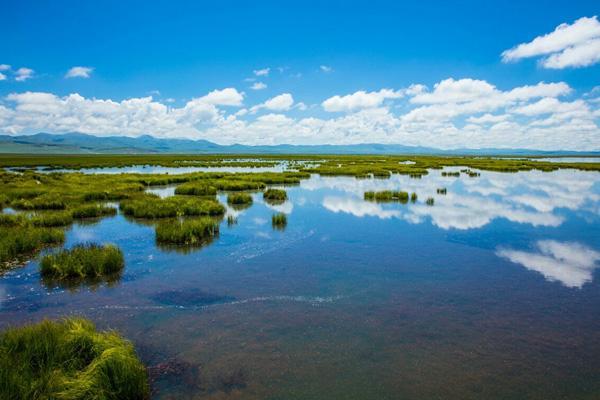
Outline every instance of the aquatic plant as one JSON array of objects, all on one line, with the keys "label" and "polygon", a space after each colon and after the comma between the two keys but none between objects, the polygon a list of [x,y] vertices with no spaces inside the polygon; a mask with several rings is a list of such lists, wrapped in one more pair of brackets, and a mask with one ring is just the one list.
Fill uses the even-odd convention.
[{"label": "aquatic plant", "polygon": [[114,207],[110,207],[96,204],[92,204],[88,205],[83,205],[73,209],[72,214],[73,218],[94,218],[106,216],[115,215],[117,211]]},{"label": "aquatic plant", "polygon": [[58,195],[52,194],[45,194],[38,197],[31,199],[22,199],[12,202],[11,206],[17,209],[28,210],[62,210],[66,208],[66,204]]},{"label": "aquatic plant", "polygon": [[225,207],[215,199],[197,198],[182,196],[174,196],[163,199],[156,196],[148,195],[139,198],[130,200],[125,200],[120,203],[120,208],[125,215],[131,216],[137,218],[166,218],[180,216],[222,215],[225,211]]},{"label": "aquatic plant", "polygon": [[439,188],[436,190],[437,194],[439,194],[443,195],[447,194],[447,189],[445,188]]},{"label": "aquatic plant", "polygon": [[210,242],[219,232],[219,223],[213,219],[208,217],[202,217],[204,218],[169,221],[162,222],[156,226],[155,233],[157,242],[162,244],[179,245],[201,245]]},{"label": "aquatic plant", "polygon": [[282,189],[277,189],[271,188],[263,192],[263,197],[266,201],[279,202],[283,202],[287,199],[287,195],[286,191]]},{"label": "aquatic plant", "polygon": [[228,226],[231,226],[236,225],[238,221],[236,217],[232,215],[228,215],[227,218],[227,222]]},{"label": "aquatic plant", "polygon": [[125,263],[122,251],[114,245],[100,245],[91,243],[78,245],[70,249],[66,249],[54,254],[49,254],[43,257],[40,263],[40,272],[42,276],[56,280],[81,279],[90,279],[117,274],[124,268]]},{"label": "aquatic plant", "polygon": [[27,226],[17,226],[15,227],[0,227],[0,264],[0,271],[3,267],[3,264],[14,261],[23,257],[34,253],[46,246],[61,244],[64,240],[64,231],[54,228],[42,228]]},{"label": "aquatic plant", "polygon": [[441,176],[446,177],[458,177],[460,176],[460,172],[456,171],[457,172],[447,171],[442,171],[441,174]]},{"label": "aquatic plant", "polygon": [[36,214],[31,217],[31,221],[34,226],[41,227],[56,227],[70,225],[73,221],[73,217],[70,212],[66,211],[61,211],[57,212],[48,212],[44,213]]},{"label": "aquatic plant", "polygon": [[253,202],[252,196],[250,194],[244,193],[230,193],[227,197],[227,203],[231,205],[251,205]]},{"label": "aquatic plant", "polygon": [[98,332],[91,321],[80,318],[68,318],[61,321],[53,321],[45,320],[35,324],[8,329],[0,334],[0,398],[8,400],[40,400],[44,399],[73,400],[93,399],[100,400],[145,400],[149,398],[149,387],[145,368],[136,355],[133,345],[115,331]]},{"label": "aquatic plant", "polygon": [[399,202],[404,203],[408,202],[409,198],[408,192],[400,191],[368,191],[364,193],[364,199],[368,201],[385,202]]},{"label": "aquatic plant", "polygon": [[282,213],[277,213],[272,216],[272,224],[273,228],[278,229],[284,229],[287,225],[287,218],[286,214]]},{"label": "aquatic plant", "polygon": [[217,191],[216,187],[212,186],[205,182],[189,182],[176,187],[175,194],[182,195],[212,196],[216,195]]},{"label": "aquatic plant", "polygon": [[416,193],[414,192],[413,192],[410,197],[411,202],[414,203],[417,201],[418,197]]},{"label": "aquatic plant", "polygon": [[435,201],[434,198],[430,197],[426,199],[426,204],[430,206],[433,206]]}]

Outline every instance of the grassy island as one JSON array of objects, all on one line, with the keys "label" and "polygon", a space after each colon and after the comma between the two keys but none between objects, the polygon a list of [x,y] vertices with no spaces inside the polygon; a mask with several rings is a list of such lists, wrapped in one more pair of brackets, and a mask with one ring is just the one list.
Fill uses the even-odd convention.
[{"label": "grassy island", "polygon": [[[372,191],[368,191],[364,193],[364,199],[368,201],[385,202],[396,202],[407,203],[409,199],[409,193],[404,191],[377,191],[379,192]],[[416,200],[416,193],[415,198]]]},{"label": "grassy island", "polygon": [[55,254],[49,254],[43,257],[40,263],[40,270],[42,277],[59,281],[73,279],[88,279],[93,280],[99,278],[113,276],[121,272],[125,265],[122,251],[117,247],[113,245],[82,244],[67,250],[63,250]]},{"label": "grassy island", "polygon": [[273,228],[278,229],[280,230],[285,228],[287,225],[287,216],[283,213],[277,213],[272,216],[272,224]]},{"label": "grassy island", "polygon": [[196,219],[191,219],[180,221],[165,221],[157,225],[155,232],[156,234],[156,241],[161,244],[172,245],[202,245],[210,242],[219,232],[219,223],[213,219],[208,217]]},{"label": "grassy island", "polygon": [[276,189],[270,188],[272,189],[267,189],[263,194],[263,199],[268,202],[272,202],[277,203],[285,202],[287,199],[287,193],[285,190],[281,189]]}]

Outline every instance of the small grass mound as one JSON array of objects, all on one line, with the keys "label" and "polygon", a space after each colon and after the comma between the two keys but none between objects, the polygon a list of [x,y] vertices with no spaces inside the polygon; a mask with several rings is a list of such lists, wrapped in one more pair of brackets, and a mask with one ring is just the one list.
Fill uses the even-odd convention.
[{"label": "small grass mound", "polygon": [[73,222],[73,218],[70,212],[66,211],[60,211],[56,212],[49,212],[41,214],[37,214],[31,217],[31,221],[34,226],[39,227],[56,227],[69,225]]},{"label": "small grass mound", "polygon": [[225,207],[215,199],[192,198],[184,196],[174,196],[162,199],[156,196],[147,195],[134,200],[125,200],[120,203],[120,207],[124,214],[130,216],[137,218],[171,218],[179,216],[197,216],[208,215],[212,216],[223,215],[225,211]]},{"label": "small grass mound", "polygon": [[219,223],[211,218],[206,217],[197,219],[178,221],[166,221],[157,225],[155,230],[156,236],[156,240],[159,244],[174,245],[201,245],[209,243],[219,232]]},{"label": "small grass mound", "polygon": [[272,189],[267,189],[263,194],[263,198],[266,202],[271,203],[282,203],[286,201],[288,197],[286,191],[282,189],[276,189],[270,188]]},{"label": "small grass mound", "polygon": [[364,193],[364,199],[368,201],[385,202],[396,202],[407,203],[409,199],[409,193],[402,191],[381,191],[377,192],[373,191],[368,191]]},{"label": "small grass mound", "polygon": [[246,193],[230,193],[227,197],[227,203],[231,205],[251,205],[253,202],[252,196],[250,194]]},{"label": "small grass mound", "polygon": [[278,229],[284,229],[287,225],[287,218],[286,214],[282,213],[277,213],[272,216],[272,224],[273,228]]},{"label": "small grass mound", "polygon": [[62,230],[53,228],[40,228],[28,226],[23,227],[18,226],[9,228],[0,227],[0,270],[2,270],[5,264],[16,260],[24,256],[37,252],[46,246],[57,245],[64,241],[64,233]]},{"label": "small grass mound", "polygon": [[429,206],[433,206],[435,202],[434,198],[430,197],[426,199],[426,204]]},{"label": "small grass mound", "polygon": [[410,197],[411,202],[414,203],[417,201],[418,197],[416,193],[414,192],[413,192]]},{"label": "small grass mound", "polygon": [[447,193],[447,189],[445,188],[439,188],[436,190],[437,194],[443,195],[446,195]]},{"label": "small grass mound", "polygon": [[144,400],[150,398],[146,370],[136,355],[132,344],[114,331],[98,332],[92,322],[78,318],[69,318],[59,322],[45,320],[39,323],[17,328],[12,328],[0,333],[0,398],[10,400],[32,399],[37,400],[47,399],[68,400],[82,399],[111,400]]},{"label": "small grass mound", "polygon": [[96,218],[106,216],[111,216],[116,214],[116,209],[113,207],[104,206],[95,204],[91,204],[89,205],[83,205],[76,208],[72,211],[73,218],[81,219],[86,218]]},{"label": "small grass mound", "polygon": [[217,191],[215,187],[203,182],[190,182],[178,186],[175,190],[175,194],[182,195],[212,196],[216,195]]},{"label": "small grass mound", "polygon": [[82,244],[76,246],[69,250],[63,250],[55,254],[50,254],[43,257],[40,263],[40,272],[43,277],[59,281],[73,279],[88,279],[93,280],[104,277],[110,277],[120,273],[124,267],[125,263],[122,251],[117,247],[113,245]]}]

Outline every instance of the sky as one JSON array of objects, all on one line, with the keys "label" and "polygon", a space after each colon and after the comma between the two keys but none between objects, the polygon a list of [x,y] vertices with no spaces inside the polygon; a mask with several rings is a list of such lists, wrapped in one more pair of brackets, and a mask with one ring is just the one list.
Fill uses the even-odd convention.
[{"label": "sky", "polygon": [[522,148],[552,150],[600,150],[600,6],[597,1],[381,1],[336,1],[186,2],[172,1],[34,1],[4,2],[0,14],[0,133],[11,135],[78,132],[104,136],[114,135],[201,139],[223,144],[333,144],[386,143],[443,148]]}]

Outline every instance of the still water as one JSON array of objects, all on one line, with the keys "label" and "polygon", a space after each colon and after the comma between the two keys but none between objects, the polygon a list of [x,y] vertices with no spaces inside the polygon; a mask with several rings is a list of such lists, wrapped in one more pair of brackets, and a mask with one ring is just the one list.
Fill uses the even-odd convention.
[{"label": "still water", "polygon": [[[36,261],[0,277],[0,326],[71,314],[88,316],[102,328],[116,328],[134,342],[154,380],[154,399],[592,399],[600,397],[600,201],[600,173],[564,170],[547,173],[534,171],[507,174],[482,171],[480,178],[442,177],[439,169],[418,180],[398,175],[386,180],[314,176],[295,187],[287,187],[289,200],[277,206],[265,204],[258,193],[251,208],[227,211],[237,217],[237,224],[222,223],[220,236],[207,247],[186,252],[163,249],[155,246],[153,224],[117,216],[68,229],[66,247],[90,241],[115,243],[125,252],[126,268],[121,280],[108,286],[70,288],[48,287],[41,282]],[[416,192],[420,199],[414,204],[364,202],[363,191],[388,189]],[[288,214],[286,230],[273,230],[270,216],[275,212]],[[159,195],[172,195],[172,188],[161,188]],[[435,197],[434,207],[425,204],[426,197]],[[447,188],[447,195],[437,194],[437,188]]]}]

